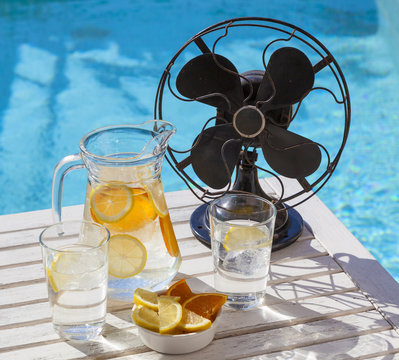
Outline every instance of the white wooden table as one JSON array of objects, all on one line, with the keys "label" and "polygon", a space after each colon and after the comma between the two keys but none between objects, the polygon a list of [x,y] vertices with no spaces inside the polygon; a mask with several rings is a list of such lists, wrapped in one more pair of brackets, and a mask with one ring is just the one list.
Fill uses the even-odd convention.
[{"label": "white wooden table", "polygon": [[[141,343],[131,319],[130,306],[109,308],[104,336],[95,342],[81,343],[63,341],[54,333],[52,328],[38,237],[43,228],[51,223],[51,210],[0,216],[0,359],[80,359],[85,358],[114,359],[337,359],[354,358],[367,359],[399,359],[399,286],[369,253],[321,202],[316,196],[297,208],[306,222],[306,228],[298,241],[287,248],[273,254],[266,306],[245,312],[227,310],[224,314],[215,339],[211,344],[199,352],[178,356],[169,356],[153,352]],[[197,277],[212,285],[211,251],[192,236],[188,221],[191,213],[199,204],[189,191],[167,193],[167,199],[183,258],[182,266],[177,277]],[[82,213],[82,206],[65,207],[64,218],[79,218]],[[265,189],[274,187],[272,183],[262,180]],[[287,182],[288,187],[295,187],[295,182]]]}]

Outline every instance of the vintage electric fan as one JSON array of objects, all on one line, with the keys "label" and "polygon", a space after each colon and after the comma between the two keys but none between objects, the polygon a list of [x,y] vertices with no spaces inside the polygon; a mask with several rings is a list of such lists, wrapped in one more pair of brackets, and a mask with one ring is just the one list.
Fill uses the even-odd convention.
[{"label": "vintage electric fan", "polygon": [[[207,206],[211,200],[223,195],[226,191],[243,191],[257,194],[272,200],[278,209],[273,250],[283,248],[296,240],[302,232],[303,220],[293,207],[305,201],[322,188],[332,175],[338,163],[347,139],[350,125],[350,100],[346,82],[338,63],[322,43],[305,31],[293,25],[277,20],[254,17],[227,20],[206,28],[187,41],[169,62],[161,78],[157,91],[155,105],[155,118],[163,119],[164,111],[164,92],[168,91],[180,101],[203,103],[204,107],[215,107],[214,115],[209,119],[204,118],[202,130],[199,134],[193,134],[193,143],[189,149],[180,151],[169,147],[167,159],[177,173],[204,204],[198,207],[192,215],[190,223],[194,235],[203,243],[210,246]],[[304,136],[288,130],[292,120],[301,121],[297,114],[300,106],[310,92],[317,91],[328,92],[332,101],[342,107],[342,139],[333,159],[327,147]],[[263,64],[262,69],[253,70],[247,69],[241,74],[229,59],[218,52],[219,42],[228,40],[232,35],[254,27],[273,39],[267,41],[259,57]],[[281,185],[281,194],[267,195],[259,184],[257,172],[258,167],[276,177]],[[319,73],[329,71],[334,79],[337,96],[332,89],[316,85]],[[281,177],[296,179],[300,185],[300,190],[293,194],[286,194]],[[271,170],[260,168],[256,163],[259,153],[263,155]],[[186,60],[185,50],[191,44],[199,53]],[[202,186],[188,174],[190,169],[207,187]],[[175,64],[183,59],[186,63],[177,69]],[[321,173],[315,179],[307,180],[311,175]],[[311,53],[311,61],[306,53]]]}]

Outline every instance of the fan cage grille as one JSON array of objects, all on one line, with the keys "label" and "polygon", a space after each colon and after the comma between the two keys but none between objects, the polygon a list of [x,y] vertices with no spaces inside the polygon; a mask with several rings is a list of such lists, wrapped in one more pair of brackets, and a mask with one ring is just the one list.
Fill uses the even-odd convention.
[{"label": "fan cage grille", "polygon": [[[283,203],[301,197],[301,199],[287,208],[295,207],[311,198],[325,185],[332,175],[339,161],[347,140],[349,132],[351,115],[350,98],[347,84],[342,71],[334,57],[322,43],[308,32],[294,25],[276,19],[257,17],[240,17],[219,22],[201,31],[188,40],[175,54],[167,65],[159,82],[156,94],[154,109],[154,119],[163,119],[163,94],[166,86],[176,98],[186,101],[192,101],[192,99],[184,99],[175,94],[171,87],[170,82],[171,71],[177,59],[190,44],[195,43],[203,53],[209,50],[202,39],[205,35],[224,30],[224,34],[215,41],[211,50],[214,55],[216,43],[222,38],[228,35],[228,29],[238,27],[258,27],[273,30],[282,34],[287,37],[275,39],[266,46],[263,52],[262,59],[265,67],[264,55],[268,47],[276,41],[289,41],[294,38],[302,42],[320,56],[320,61],[314,65],[315,73],[327,66],[337,82],[340,94],[338,98],[331,90],[321,87],[313,87],[310,91],[322,89],[328,91],[333,97],[336,103],[343,105],[345,120],[341,144],[332,162],[327,151],[321,144],[317,144],[327,153],[328,163],[324,172],[314,181],[310,184],[306,179],[297,179],[303,190],[284,197],[284,184],[278,175],[268,170],[255,166],[275,177],[279,183],[281,188],[280,196],[276,203]],[[206,203],[221,196],[227,192],[237,192],[231,189],[231,179],[226,190],[214,191],[203,187],[184,171],[184,164],[179,163],[174,154],[180,151],[168,147],[168,152],[166,159],[172,168],[197,198]],[[209,122],[218,116],[214,116],[209,119],[202,128],[202,132]],[[296,115],[302,100],[298,104],[296,110],[292,116],[291,121]],[[199,195],[193,187],[200,191]],[[301,196],[310,192],[309,195]]]}]

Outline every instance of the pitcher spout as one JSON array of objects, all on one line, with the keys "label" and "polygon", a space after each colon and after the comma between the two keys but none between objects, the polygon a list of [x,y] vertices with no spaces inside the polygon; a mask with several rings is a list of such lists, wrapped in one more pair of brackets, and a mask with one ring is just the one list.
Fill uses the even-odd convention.
[{"label": "pitcher spout", "polygon": [[151,120],[141,124],[144,128],[148,126],[152,127],[153,131],[154,137],[148,144],[154,146],[153,152],[154,154],[160,152],[164,153],[166,151],[169,141],[172,136],[176,131],[176,127],[169,122],[162,120]]}]

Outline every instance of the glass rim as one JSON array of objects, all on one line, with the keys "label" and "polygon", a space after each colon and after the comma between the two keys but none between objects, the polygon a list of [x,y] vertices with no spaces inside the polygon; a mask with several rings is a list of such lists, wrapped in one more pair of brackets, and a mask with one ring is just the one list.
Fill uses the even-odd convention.
[{"label": "glass rim", "polygon": [[[168,131],[176,132],[176,128],[173,124],[167,121],[159,119],[155,119],[149,120],[139,124],[126,124],[112,125],[99,128],[91,131],[85,135],[81,138],[79,146],[81,151],[84,156],[94,160],[108,162],[112,163],[125,162],[139,161],[146,148],[153,140],[162,135],[162,132],[158,132],[156,136],[149,140],[143,148],[141,152],[134,156],[121,157],[115,158],[108,156],[98,155],[91,152],[86,148],[86,144],[89,138],[100,133],[111,130],[124,129],[138,129],[139,127],[152,122],[158,122],[167,125],[171,126],[171,130]],[[157,154],[146,158],[146,161],[159,156],[161,154]]]},{"label": "glass rim", "polygon": [[[266,220],[252,224],[244,225],[246,227],[255,227],[261,225],[266,224],[272,221],[276,217],[277,211],[276,206],[269,200],[258,195],[250,193],[228,193],[218,198],[213,200],[210,204],[208,210],[208,215],[218,220],[220,220],[216,218],[211,214],[211,210],[216,207],[224,210],[224,211],[232,213],[234,211],[217,204],[218,201],[224,199],[228,197],[247,197],[254,198],[264,203],[268,204],[271,210],[271,213]],[[223,220],[223,222],[229,224],[237,226],[237,224],[233,223],[232,220]],[[258,214],[264,211],[254,211],[250,214]]]},{"label": "glass rim", "polygon": [[[54,252],[63,253],[73,254],[93,251],[98,249],[102,247],[108,243],[110,238],[110,233],[108,229],[103,225],[91,221],[83,220],[64,220],[66,221],[61,221],[50,225],[44,228],[41,232],[39,236],[39,242],[42,247]],[[73,223],[88,224],[95,227],[100,229],[105,230],[106,238],[99,244],[97,246],[93,246],[87,249],[83,250],[60,250],[47,245],[43,239],[43,235],[49,230],[58,226],[62,224],[70,224]]]}]

